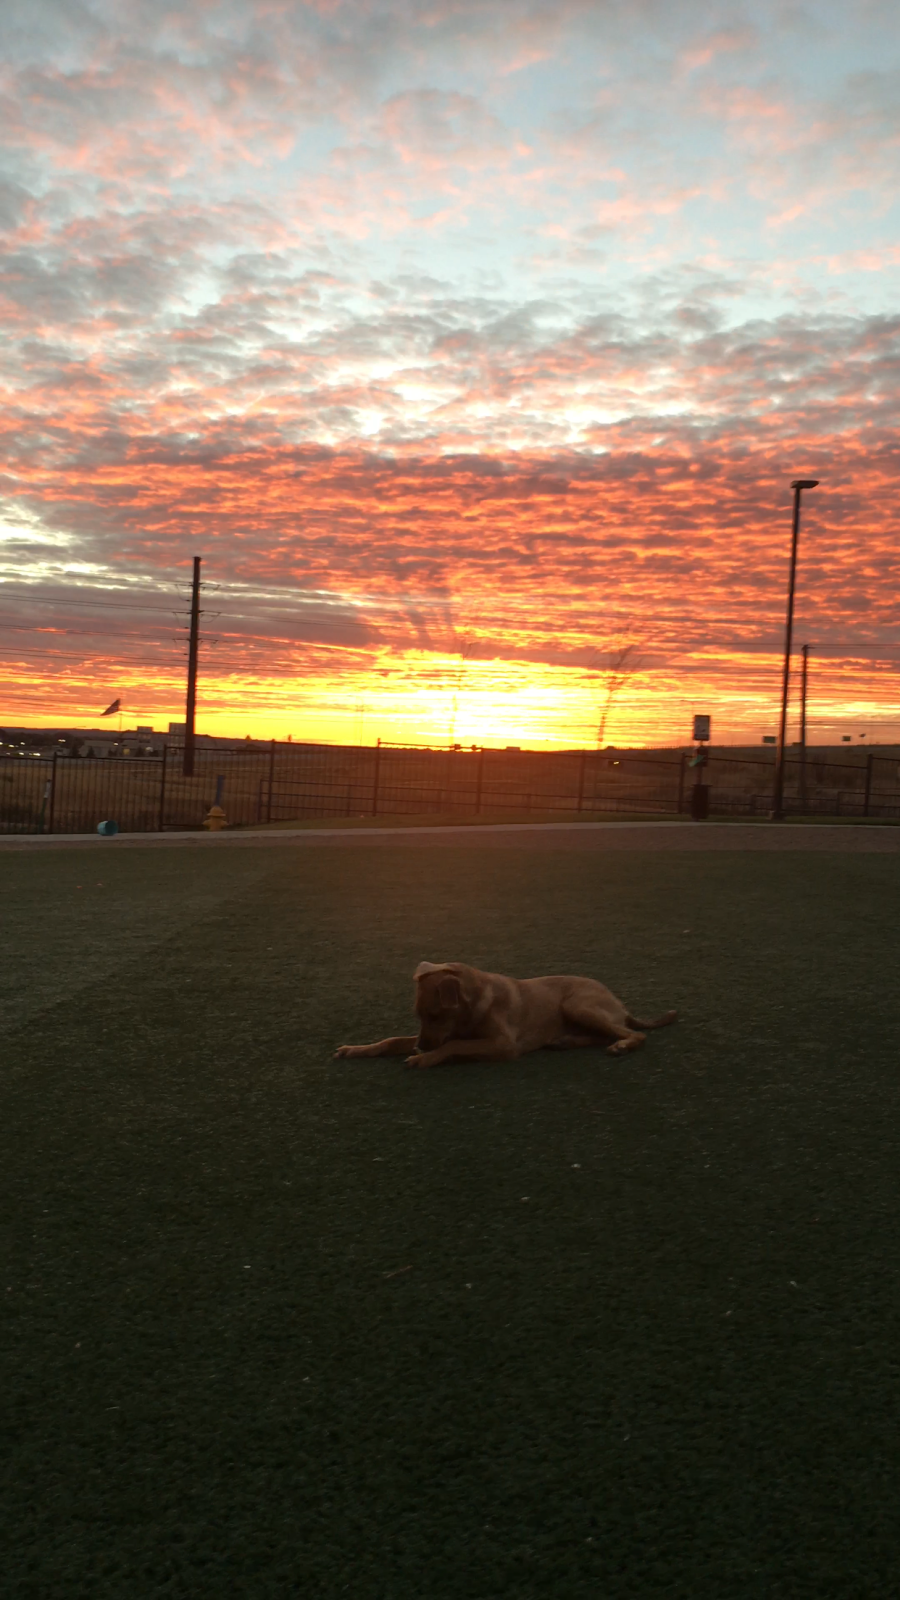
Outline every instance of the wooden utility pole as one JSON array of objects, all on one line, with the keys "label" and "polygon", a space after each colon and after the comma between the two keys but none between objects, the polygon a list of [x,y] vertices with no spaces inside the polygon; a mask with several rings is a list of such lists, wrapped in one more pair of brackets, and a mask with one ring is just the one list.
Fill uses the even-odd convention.
[{"label": "wooden utility pole", "polygon": [[770,820],[783,820],[785,812],[783,800],[788,700],[798,544],[800,517],[800,499],[802,490],[817,487],[819,480],[793,480],[791,486],[794,492],[787,611],[785,634],[781,713]]},{"label": "wooden utility pole", "polygon": [[193,560],[193,573],[190,622],[188,669],[183,765],[183,776],[192,778],[194,771],[196,693],[198,662],[200,578],[201,557],[195,556]]}]

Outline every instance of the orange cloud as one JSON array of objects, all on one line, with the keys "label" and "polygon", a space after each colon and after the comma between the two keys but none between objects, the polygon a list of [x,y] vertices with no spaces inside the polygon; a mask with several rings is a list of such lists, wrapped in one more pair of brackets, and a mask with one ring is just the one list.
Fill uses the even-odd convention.
[{"label": "orange cloud", "polygon": [[819,703],[836,728],[841,706],[868,707],[886,728],[894,717],[896,396],[900,325],[894,313],[897,252],[889,226],[900,124],[875,6],[824,30],[799,11],[744,22],[729,9],[514,0],[500,9],[465,0],[325,0],[311,6],[237,0],[228,12],[177,3],[129,9],[127,24],[69,7],[50,31],[24,20],[0,77],[5,137],[2,404],[4,527],[0,582],[8,721],[87,716],[101,682],[156,716],[177,715],[184,662],[174,620],[140,608],[173,594],[195,549],[223,590],[215,638],[204,647],[204,714],[221,726],[347,732],[364,701],[369,729],[563,743],[592,738],[605,658],[633,639],[641,656],[617,710],[619,739],[679,737],[698,698],[735,735],[767,727],[777,686],[791,477],[804,471],[822,479],[804,522],[799,627],[816,644]]}]

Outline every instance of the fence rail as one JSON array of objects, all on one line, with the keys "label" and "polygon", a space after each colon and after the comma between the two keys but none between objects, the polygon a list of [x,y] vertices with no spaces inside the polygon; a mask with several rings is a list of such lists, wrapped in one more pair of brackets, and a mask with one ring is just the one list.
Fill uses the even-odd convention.
[{"label": "fence rail", "polygon": [[[194,777],[182,776],[180,749],[168,748],[159,757],[79,759],[60,756],[0,758],[0,833],[78,833],[94,831],[100,821],[113,820],[127,833],[201,828],[218,789],[230,827],[322,819],[425,816],[486,817],[514,814],[674,816],[688,812],[695,773],[688,769],[689,751],[622,752],[600,751],[551,752],[373,747],[301,746],[273,741],[266,749],[196,752]],[[900,764],[897,757],[868,753],[862,761],[829,762],[812,751],[803,768],[798,758],[788,759],[784,807],[793,814],[900,819]],[[737,757],[723,749],[710,752],[707,767],[699,769],[710,790],[711,815],[765,816],[771,807],[774,758]]]}]

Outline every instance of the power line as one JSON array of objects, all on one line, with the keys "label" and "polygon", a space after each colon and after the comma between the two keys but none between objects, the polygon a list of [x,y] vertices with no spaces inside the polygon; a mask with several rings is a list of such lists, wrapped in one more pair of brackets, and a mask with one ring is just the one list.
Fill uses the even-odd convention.
[{"label": "power line", "polygon": [[[49,606],[66,605],[82,606],[86,603],[80,599],[72,599],[42,595],[7,593],[6,586],[0,583],[0,601],[39,603]],[[162,614],[180,614],[180,608],[174,604],[170,607],[160,607],[155,605],[126,602],[104,601],[90,601],[91,608],[136,609],[143,612],[156,611]]]},{"label": "power line", "polygon": [[59,638],[84,637],[88,638],[101,637],[107,637],[113,640],[140,640],[146,637],[136,633],[116,634],[104,634],[102,630],[86,630],[69,628],[57,630],[49,628],[45,625],[38,629],[32,629],[4,623],[0,620],[0,626],[5,632],[28,633],[58,633]]}]

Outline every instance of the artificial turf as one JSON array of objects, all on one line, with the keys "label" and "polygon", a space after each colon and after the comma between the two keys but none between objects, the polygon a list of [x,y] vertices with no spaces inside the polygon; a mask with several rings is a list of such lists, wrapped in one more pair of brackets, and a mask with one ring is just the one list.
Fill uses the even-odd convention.
[{"label": "artificial turf", "polygon": [[[63,851],[0,858],[4,929],[2,1139],[4,1502],[3,1594],[11,1597],[350,1596],[352,1600],[481,1600],[892,1596],[900,1585],[898,1385],[898,857],[496,851],[470,843],[458,848]],[[640,1012],[679,1007],[683,1020],[622,1061],[591,1050],[412,1073],[396,1061],[332,1062],[333,1046],[407,1028],[413,968],[421,958],[458,959],[523,975],[565,969],[597,974]]]}]

